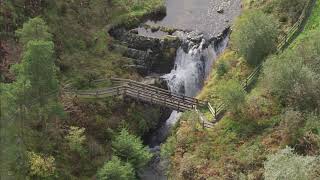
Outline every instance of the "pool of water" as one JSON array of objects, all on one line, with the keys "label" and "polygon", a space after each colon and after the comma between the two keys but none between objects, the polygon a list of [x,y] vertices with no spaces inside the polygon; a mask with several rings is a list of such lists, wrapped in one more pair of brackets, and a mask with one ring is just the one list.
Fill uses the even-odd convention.
[{"label": "pool of water", "polygon": [[[223,31],[226,27],[230,26],[234,18],[240,14],[241,8],[241,0],[167,0],[166,3],[167,15],[161,20],[154,21],[150,20],[146,22],[147,25],[156,26],[187,30],[191,31],[195,31],[203,33],[208,37],[212,37],[216,36]],[[152,32],[141,29],[139,30],[139,34],[149,36]],[[220,10],[224,12],[217,12]],[[159,33],[155,35],[159,36]]]}]

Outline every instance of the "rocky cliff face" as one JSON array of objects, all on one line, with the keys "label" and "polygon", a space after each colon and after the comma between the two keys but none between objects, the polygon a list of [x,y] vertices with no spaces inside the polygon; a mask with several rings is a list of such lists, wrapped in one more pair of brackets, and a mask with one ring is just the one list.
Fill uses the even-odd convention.
[{"label": "rocky cliff face", "polygon": [[162,74],[167,73],[173,68],[176,52],[182,41],[177,37],[169,35],[165,36],[162,38],[156,38],[143,36],[135,33],[135,31],[128,31],[123,28],[113,28],[108,32],[120,43],[116,45],[112,45],[112,49],[113,48],[120,50],[123,55],[133,60],[134,66],[141,70],[139,71],[145,74],[156,73]]}]

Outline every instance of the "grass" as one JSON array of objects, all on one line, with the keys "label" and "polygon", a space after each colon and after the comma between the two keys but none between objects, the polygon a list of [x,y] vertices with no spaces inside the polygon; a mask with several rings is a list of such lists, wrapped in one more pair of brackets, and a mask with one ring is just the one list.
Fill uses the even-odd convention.
[{"label": "grass", "polygon": [[131,27],[131,26],[136,24],[140,22],[141,19],[145,16],[150,15],[157,12],[164,11],[165,9],[165,1],[163,0],[113,0],[114,4],[115,3],[118,8],[117,9],[112,16],[112,23],[115,24],[119,24]]},{"label": "grass", "polygon": [[298,37],[291,47],[292,48],[296,47],[297,43],[298,44],[306,38],[311,32],[316,31],[320,31],[320,1],[318,0],[316,0],[316,3],[311,15],[306,25],[304,30]]}]

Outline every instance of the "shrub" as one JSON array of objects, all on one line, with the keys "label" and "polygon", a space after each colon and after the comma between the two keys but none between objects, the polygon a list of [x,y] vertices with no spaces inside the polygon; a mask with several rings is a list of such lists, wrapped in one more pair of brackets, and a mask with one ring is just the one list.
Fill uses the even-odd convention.
[{"label": "shrub", "polygon": [[297,53],[295,55],[302,58],[305,64],[314,72],[318,74],[320,74],[320,40],[319,42],[320,36],[320,32],[316,31],[312,31],[314,32],[309,33],[297,47],[296,49]]},{"label": "shrub", "polygon": [[302,11],[305,6],[305,4],[307,0],[275,0],[276,7],[279,12],[284,13],[286,17],[290,19],[290,20],[294,22],[298,19],[301,14]]},{"label": "shrub", "polygon": [[86,129],[82,128],[71,126],[66,137],[66,139],[71,150],[80,153],[78,154],[83,154],[85,151],[83,144],[84,144],[86,140],[85,133],[84,135],[85,130]]},{"label": "shrub", "polygon": [[237,81],[233,80],[230,80],[226,82],[222,82],[217,88],[218,94],[219,96],[225,104],[229,107],[232,112],[239,112],[239,111],[244,103],[245,101],[246,94],[242,87]]},{"label": "shrub", "polygon": [[218,62],[217,69],[217,73],[218,77],[222,77],[224,75],[228,72],[228,65],[224,62],[220,62],[219,64]]},{"label": "shrub", "polygon": [[166,141],[165,143],[161,145],[161,157],[164,158],[170,158],[175,152],[177,141],[175,136],[170,136]]},{"label": "shrub", "polygon": [[302,114],[299,112],[291,110],[287,110],[282,116],[281,126],[283,127],[283,136],[287,144],[288,143],[294,143],[299,137],[301,135],[299,131],[299,127],[303,126],[304,119],[303,118]]},{"label": "shrub", "polygon": [[116,138],[112,142],[112,148],[114,153],[120,158],[124,161],[126,161],[130,163],[134,166],[134,168],[138,170],[142,168],[148,163],[152,156],[152,155],[148,150],[147,148],[143,146],[141,139],[130,134],[129,133],[126,129],[122,129],[122,130]]},{"label": "shrub", "polygon": [[263,68],[263,79],[262,81],[265,87],[274,95],[285,105],[289,105],[294,107],[298,107],[302,110],[311,109],[311,110],[315,108],[319,105],[320,100],[318,95],[320,92],[320,80],[319,75],[312,71],[308,66],[304,64],[304,59],[296,51],[289,50],[280,56],[276,56],[271,58],[264,64]]},{"label": "shrub", "polygon": [[37,154],[33,152],[28,152],[27,154],[29,161],[30,169],[30,173],[33,177],[34,176],[42,178],[46,178],[54,175],[55,173],[55,158],[51,156],[47,157]]},{"label": "shrub", "polygon": [[265,14],[260,11],[248,11],[238,18],[236,22],[234,27],[234,31],[231,36],[231,42],[234,48],[236,48],[241,56],[243,56],[248,63],[253,66],[257,65],[268,55],[275,50],[278,33],[276,21],[274,18]]},{"label": "shrub", "polygon": [[129,163],[125,163],[121,162],[119,158],[115,156],[113,156],[111,160],[105,163],[103,167],[98,171],[97,178],[100,180],[131,180],[135,179],[135,175],[134,170],[131,164]]},{"label": "shrub", "polygon": [[291,148],[288,147],[284,149],[273,155],[269,155],[264,165],[265,169],[264,176],[266,180],[291,179],[289,180],[300,180],[311,179],[310,175],[314,175],[316,173],[317,161],[316,157],[308,156],[300,156],[295,154]]}]

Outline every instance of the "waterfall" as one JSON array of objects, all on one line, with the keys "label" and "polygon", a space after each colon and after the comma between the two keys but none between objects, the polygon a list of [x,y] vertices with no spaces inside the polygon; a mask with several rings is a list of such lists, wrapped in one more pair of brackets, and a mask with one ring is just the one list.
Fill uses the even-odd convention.
[{"label": "waterfall", "polygon": [[174,68],[170,73],[163,76],[163,77],[167,82],[169,88],[172,92],[192,97],[196,96],[201,89],[203,85],[206,78],[210,72],[213,62],[217,57],[217,56],[225,47],[227,43],[227,38],[224,39],[222,43],[218,44],[218,47],[215,47],[213,43],[209,43],[202,35],[194,32],[188,33],[178,32],[175,34],[183,40],[182,45],[177,51]]},{"label": "waterfall", "polygon": [[[205,81],[211,70],[213,62],[222,51],[227,47],[228,37],[223,37],[222,41],[212,43],[205,39],[202,34],[200,34],[193,32],[188,33],[182,32],[177,32],[174,34],[183,40],[181,47],[177,51],[174,67],[170,73],[161,77],[167,82],[168,87],[171,92],[193,97],[197,95],[203,86]],[[162,126],[151,135],[149,145],[150,149],[155,155],[150,165],[141,175],[141,179],[160,179],[158,180],[166,179],[162,172],[164,168],[159,164],[166,164],[160,161],[159,153],[160,149],[160,143],[164,142],[169,133],[171,128],[176,124],[182,113],[175,111],[173,111],[170,116]]]},{"label": "waterfall", "polygon": [[[224,37],[219,43],[215,42],[211,43],[202,36],[204,35],[193,32],[187,33],[178,31],[175,35],[182,39],[183,41],[182,45],[177,51],[174,67],[170,73],[161,77],[166,80],[168,87],[171,92],[188,96],[193,97],[197,95],[202,88],[206,79],[210,72],[214,61],[221,52],[227,47],[228,37]],[[159,145],[164,141],[168,134],[171,127],[175,125],[181,115],[178,111],[173,111],[170,116],[167,120],[152,136],[150,147],[152,148]]]}]

